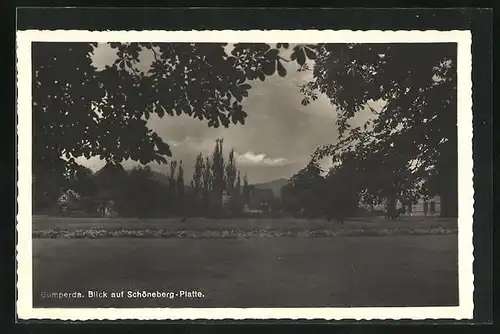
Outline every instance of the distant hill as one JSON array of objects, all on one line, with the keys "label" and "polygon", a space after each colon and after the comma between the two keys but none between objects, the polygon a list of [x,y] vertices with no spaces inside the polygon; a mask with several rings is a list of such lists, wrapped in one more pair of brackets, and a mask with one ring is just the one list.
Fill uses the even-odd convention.
[{"label": "distant hill", "polygon": [[[276,197],[281,198],[281,188],[291,182],[290,180],[282,178],[268,182],[256,184],[251,185],[252,187],[260,189],[271,189]],[[164,185],[169,185],[169,178],[167,174],[160,172],[152,170],[153,178],[160,183]],[[115,167],[116,166],[109,167],[104,167],[95,173],[95,175],[99,175],[104,173],[108,170],[115,168],[122,172],[130,172],[130,170],[123,169],[121,166]],[[185,184],[186,191],[190,191],[192,187],[188,184]]]},{"label": "distant hill", "polygon": [[[154,171],[152,171],[153,177],[155,180],[161,184],[169,186],[169,179],[168,175],[165,174],[160,172]],[[191,191],[192,187],[190,185],[186,184],[185,185],[185,189],[186,193],[190,191]]]},{"label": "distant hill", "polygon": [[290,183],[291,181],[287,179],[280,179],[276,180],[264,183],[257,184],[251,185],[254,187],[260,189],[271,189],[275,195],[277,197],[281,197],[281,188],[286,185]]}]

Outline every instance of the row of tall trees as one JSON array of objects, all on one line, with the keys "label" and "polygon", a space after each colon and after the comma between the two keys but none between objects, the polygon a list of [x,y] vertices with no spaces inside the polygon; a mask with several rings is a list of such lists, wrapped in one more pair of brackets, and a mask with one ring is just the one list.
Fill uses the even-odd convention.
[{"label": "row of tall trees", "polygon": [[[188,186],[185,181],[183,161],[170,160],[169,172],[164,174],[152,171],[149,166],[136,167],[129,171],[124,170],[121,164],[107,163],[102,169],[95,173],[90,169],[80,165],[74,167],[75,172],[66,179],[66,186],[59,189],[59,197],[68,189],[75,192],[82,198],[77,205],[73,205],[74,209],[96,214],[97,208],[112,201],[119,215],[124,216],[135,216],[202,215],[209,215],[220,214],[225,209],[235,212],[241,212],[244,206],[248,201],[250,188],[246,173],[242,178],[236,164],[235,151],[231,150],[226,158],[223,151],[223,139],[217,139],[212,154],[204,157],[201,152],[196,156],[192,178]],[[50,208],[59,203],[55,197],[51,200],[43,196],[39,196],[43,201],[36,205],[35,210],[39,211]],[[227,203],[223,203],[223,193],[231,200]]]},{"label": "row of tall trees", "polygon": [[[222,210],[223,204],[226,204],[228,209],[234,211],[241,211],[244,205],[248,203],[250,188],[246,174],[245,173],[242,180],[241,173],[236,164],[235,150],[231,149],[226,160],[224,156],[223,147],[223,138],[216,140],[215,146],[212,155],[204,157],[202,153],[198,154],[195,161],[192,179],[190,185],[197,203],[196,207],[202,207],[204,211],[208,209],[218,211]],[[223,197],[224,194],[231,200],[227,203],[223,203]]]}]

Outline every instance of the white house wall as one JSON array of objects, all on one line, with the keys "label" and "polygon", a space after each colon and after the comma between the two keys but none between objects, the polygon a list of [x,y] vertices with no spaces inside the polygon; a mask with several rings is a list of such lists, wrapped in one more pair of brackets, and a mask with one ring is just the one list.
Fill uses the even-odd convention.
[{"label": "white house wall", "polygon": [[[440,195],[432,198],[427,201],[428,205],[427,215],[424,210],[424,205],[425,201],[423,199],[419,199],[417,203],[412,206],[411,214],[406,207],[406,213],[403,215],[412,216],[439,216],[441,212],[440,200],[441,202]],[[361,206],[374,211],[386,211],[386,203],[385,202],[369,207],[365,205]],[[403,204],[398,200],[396,203],[396,208],[403,208]],[[431,214],[431,203],[433,202],[435,207],[435,211]]]},{"label": "white house wall", "polygon": [[[441,212],[440,202],[440,198],[441,197],[437,196],[427,201],[428,205],[428,207],[427,214],[424,210],[424,205],[425,201],[421,200],[419,200],[416,205],[415,203],[412,207],[412,211],[411,214],[407,212],[406,211],[406,215],[417,216],[439,216]],[[434,203],[435,208],[433,213],[432,211],[431,213],[431,203]]]}]

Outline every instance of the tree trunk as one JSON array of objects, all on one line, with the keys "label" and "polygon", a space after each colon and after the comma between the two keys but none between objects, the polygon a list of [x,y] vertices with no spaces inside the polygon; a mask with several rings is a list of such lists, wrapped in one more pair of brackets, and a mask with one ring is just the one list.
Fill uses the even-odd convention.
[{"label": "tree trunk", "polygon": [[[458,217],[458,178],[454,178],[446,176],[446,181],[445,181],[441,190],[441,212],[440,217]],[[453,172],[449,174],[454,174]]]},{"label": "tree trunk", "polygon": [[386,212],[395,212],[396,210],[396,196],[392,195],[391,195],[387,197],[386,204]]},{"label": "tree trunk", "polygon": [[441,196],[441,217],[458,217],[458,152],[455,137],[451,137],[454,139],[448,142],[445,148],[443,148],[443,157],[439,165],[439,190],[438,192]]}]

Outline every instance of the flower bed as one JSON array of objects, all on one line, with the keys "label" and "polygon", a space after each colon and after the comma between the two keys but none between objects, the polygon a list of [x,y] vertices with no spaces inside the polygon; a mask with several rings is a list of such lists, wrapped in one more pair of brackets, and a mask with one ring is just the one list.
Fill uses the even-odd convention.
[{"label": "flower bed", "polygon": [[288,237],[308,238],[312,237],[359,236],[379,236],[402,235],[441,235],[458,233],[456,228],[447,228],[440,227],[436,228],[419,228],[407,229],[403,228],[365,229],[328,230],[330,229],[304,230],[287,230],[267,229],[255,230],[231,229],[209,229],[200,231],[190,230],[146,229],[111,229],[93,228],[72,230],[58,229],[36,230],[32,233],[33,238],[86,238],[90,239],[97,238],[188,238],[265,238]]}]

